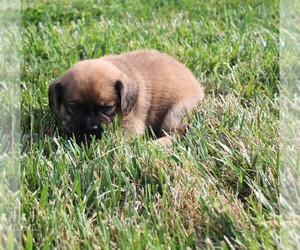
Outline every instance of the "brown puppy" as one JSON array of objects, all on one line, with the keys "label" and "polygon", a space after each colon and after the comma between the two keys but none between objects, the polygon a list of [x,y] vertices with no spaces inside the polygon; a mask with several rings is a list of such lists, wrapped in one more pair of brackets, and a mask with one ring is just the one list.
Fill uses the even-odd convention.
[{"label": "brown puppy", "polygon": [[182,119],[185,114],[192,112],[199,101],[203,99],[204,95],[203,89],[191,72],[183,65],[168,55],[152,50],[140,50],[116,55],[109,55],[98,59],[86,60],[78,62],[69,69],[56,81],[49,88],[49,104],[51,109],[62,121],[63,128],[70,134],[74,134],[77,139],[83,141],[94,135],[99,138],[104,126],[112,122],[114,116],[118,115],[121,127],[130,132],[142,135],[149,128],[159,139],[160,144],[170,144],[171,140],[166,135],[175,133],[181,137],[184,133],[186,125]]}]

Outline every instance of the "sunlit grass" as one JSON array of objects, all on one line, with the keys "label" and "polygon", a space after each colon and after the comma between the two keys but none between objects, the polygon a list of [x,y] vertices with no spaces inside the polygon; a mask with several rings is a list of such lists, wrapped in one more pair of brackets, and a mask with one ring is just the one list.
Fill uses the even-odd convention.
[{"label": "sunlit grass", "polygon": [[[80,249],[84,248],[97,249],[193,248],[242,249],[274,249],[278,241],[278,105],[277,101],[279,68],[278,63],[278,3],[273,1],[266,2],[246,1],[242,4],[237,1],[208,1],[200,3],[193,1],[90,1],[49,1],[23,2],[22,13],[23,22],[22,39],[22,160],[22,242],[24,248],[43,248]],[[158,147],[150,140],[143,137],[126,140],[115,125],[111,127],[100,141],[95,141],[89,146],[77,144],[59,134],[55,127],[56,122],[48,107],[47,98],[47,86],[73,63],[81,59],[99,57],[106,54],[132,50],[140,48],[153,48],[166,52],[187,65],[206,88],[206,97],[192,118],[190,127],[184,140],[174,142],[172,147],[165,149]]]}]

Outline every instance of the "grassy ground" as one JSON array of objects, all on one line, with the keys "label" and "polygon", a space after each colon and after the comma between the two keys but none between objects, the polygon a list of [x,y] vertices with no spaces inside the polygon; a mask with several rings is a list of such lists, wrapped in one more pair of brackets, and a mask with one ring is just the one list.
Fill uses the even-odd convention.
[{"label": "grassy ground", "polygon": [[[91,1],[51,1],[22,1],[22,132],[22,185],[21,189],[22,205],[21,215],[23,248],[62,249],[188,249],[275,249],[278,242],[279,227],[278,216],[278,100],[279,63],[278,38],[278,1],[194,1],[165,1],[161,0],[145,1]],[[186,138],[180,142],[176,141],[167,151],[156,147],[146,138],[134,138],[126,143],[115,127],[111,127],[103,138],[87,147],[61,137],[55,129],[55,119],[47,106],[47,86],[73,63],[81,59],[99,57],[105,54],[134,50],[140,48],[154,48],[172,55],[192,70],[206,90],[206,98],[193,117]],[[113,142],[111,134],[121,139]]]}]

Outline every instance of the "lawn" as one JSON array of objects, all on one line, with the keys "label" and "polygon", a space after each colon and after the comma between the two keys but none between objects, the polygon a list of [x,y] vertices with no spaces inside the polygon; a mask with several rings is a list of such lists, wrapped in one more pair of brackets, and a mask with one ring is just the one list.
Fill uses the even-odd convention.
[{"label": "lawn", "polygon": [[[30,1],[26,0],[22,2],[21,81],[22,148],[21,157],[21,220],[22,230],[21,241],[23,249],[234,249],[276,249],[279,239],[279,212],[278,197],[279,153],[278,130],[279,108],[278,100],[279,70],[279,1],[224,0],[214,1],[115,0],[60,1],[56,0]],[[113,54],[142,48],[153,48],[173,56],[190,68],[205,89],[206,97],[191,118],[191,124],[184,139],[180,141],[174,140],[172,147],[165,149],[158,147],[146,136],[124,140],[116,125],[109,128],[101,140],[92,142],[90,146],[80,145],[58,133],[57,122],[48,106],[47,90],[50,83],[76,61],[87,58],[96,58],[106,54]]]}]

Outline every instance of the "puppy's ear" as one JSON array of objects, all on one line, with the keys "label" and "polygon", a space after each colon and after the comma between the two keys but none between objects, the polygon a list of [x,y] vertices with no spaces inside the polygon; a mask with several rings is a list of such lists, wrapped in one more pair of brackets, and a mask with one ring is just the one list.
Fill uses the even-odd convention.
[{"label": "puppy's ear", "polygon": [[116,91],[118,96],[120,100],[120,108],[121,112],[124,116],[128,115],[133,108],[137,100],[138,94],[138,88],[137,84],[133,81],[129,79],[124,79],[126,80],[117,80],[115,84]]},{"label": "puppy's ear", "polygon": [[60,105],[63,99],[63,94],[64,90],[62,84],[59,82],[55,82],[49,86],[48,93],[48,99],[50,108],[57,116],[59,109]]}]

